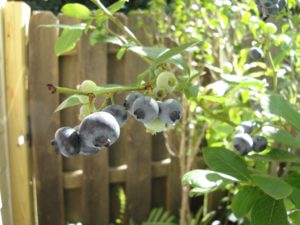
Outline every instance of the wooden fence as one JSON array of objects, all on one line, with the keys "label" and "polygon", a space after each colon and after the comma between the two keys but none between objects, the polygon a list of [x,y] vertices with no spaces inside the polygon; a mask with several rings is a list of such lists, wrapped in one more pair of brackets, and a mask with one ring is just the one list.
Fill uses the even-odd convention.
[{"label": "wooden fence", "polygon": [[[143,125],[130,118],[128,122],[122,130],[120,139],[109,149],[92,156],[80,156],[72,158],[65,158],[55,154],[50,143],[56,129],[62,126],[74,126],[79,123],[78,118],[78,108],[69,109],[54,114],[54,110],[65,97],[57,94],[50,94],[46,87],[49,83],[62,86],[74,87],[86,79],[94,80],[98,84],[114,83],[127,84],[136,82],[136,75],[145,69],[146,65],[138,58],[132,54],[126,54],[122,60],[116,60],[116,48],[110,45],[100,44],[91,47],[87,36],[83,37],[74,51],[59,57],[54,54],[55,42],[58,36],[59,30],[55,28],[47,28],[39,26],[46,24],[69,24],[78,22],[64,16],[56,16],[49,12],[33,12],[29,25],[28,53],[29,85],[29,105],[31,144],[33,164],[33,181],[35,189],[36,211],[38,224],[45,225],[50,224],[61,225],[71,223],[81,222],[85,225],[104,225],[113,223],[120,213],[120,203],[118,197],[119,187],[124,188],[126,195],[126,209],[124,217],[124,222],[132,219],[139,224],[147,218],[151,209],[157,207],[164,207],[177,215],[180,205],[180,179],[177,159],[170,157],[164,145],[163,137],[160,135],[152,136],[146,133]],[[136,27],[138,18],[136,14],[128,17],[120,15],[120,19],[142,40],[146,41],[145,36],[140,28]],[[121,104],[124,99],[124,95],[119,95],[116,100]]]}]

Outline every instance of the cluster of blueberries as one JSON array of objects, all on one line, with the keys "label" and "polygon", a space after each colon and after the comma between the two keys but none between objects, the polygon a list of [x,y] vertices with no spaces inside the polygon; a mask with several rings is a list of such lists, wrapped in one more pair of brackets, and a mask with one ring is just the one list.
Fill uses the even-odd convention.
[{"label": "cluster of blueberries", "polygon": [[84,118],[79,125],[73,128],[71,127],[60,127],[55,133],[54,139],[51,142],[56,152],[61,154],[66,157],[69,157],[77,155],[90,155],[95,154],[102,149],[110,146],[116,142],[120,135],[120,130],[125,124],[127,120],[127,113],[131,114],[137,121],[144,123],[145,127],[149,127],[158,132],[162,131],[163,129],[158,130],[154,128],[158,126],[165,128],[167,124],[174,124],[181,118],[182,112],[182,107],[180,103],[174,99],[167,99],[163,101],[157,101],[151,97],[142,95],[140,92],[131,92],[126,98],[123,106],[115,104],[106,106],[102,111],[92,113]]},{"label": "cluster of blueberries", "polygon": [[287,4],[287,0],[255,0],[257,6],[260,13],[266,16],[277,15]]},{"label": "cluster of blueberries", "polygon": [[268,144],[266,138],[260,135],[255,135],[257,136],[252,137],[249,135],[253,132],[255,125],[252,121],[244,121],[244,122],[240,124],[237,128],[237,132],[234,137],[233,140],[233,145],[234,149],[238,151],[241,155],[247,155],[250,151],[260,152],[266,149]]}]

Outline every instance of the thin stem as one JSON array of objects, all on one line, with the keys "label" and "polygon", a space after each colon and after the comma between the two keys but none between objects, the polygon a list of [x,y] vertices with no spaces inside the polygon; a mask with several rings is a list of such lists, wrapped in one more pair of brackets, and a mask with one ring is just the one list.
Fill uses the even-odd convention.
[{"label": "thin stem", "polygon": [[207,214],[208,210],[208,193],[206,193],[204,194],[203,203],[203,216],[204,218]]},{"label": "thin stem", "polygon": [[[119,86],[115,87],[99,87],[97,91],[92,92],[95,96],[99,96],[109,94],[113,94],[121,92],[134,91],[140,91],[147,90],[148,87],[146,86]],[[77,89],[68,88],[64,87],[56,87],[52,85],[52,87],[56,90],[51,92],[54,93],[56,93],[72,95],[75,94],[81,95],[85,95],[87,96],[91,94],[92,93],[89,93],[81,91]]]},{"label": "thin stem", "polygon": [[271,52],[269,52],[268,55],[272,68],[273,72],[273,91],[277,92],[276,91],[278,86],[278,79],[276,71],[276,68],[274,64],[273,58],[271,54]]},{"label": "thin stem", "polygon": [[98,0],[91,0],[94,4],[98,6],[111,21],[120,29],[129,36],[132,41],[138,45],[142,45],[141,43],[130,30],[121,23],[117,18],[112,15],[102,3]]}]

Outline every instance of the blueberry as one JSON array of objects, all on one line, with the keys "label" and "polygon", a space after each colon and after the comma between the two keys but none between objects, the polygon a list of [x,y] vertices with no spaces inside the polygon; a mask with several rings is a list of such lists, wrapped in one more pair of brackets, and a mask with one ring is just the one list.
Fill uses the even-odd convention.
[{"label": "blueberry", "polygon": [[246,133],[250,134],[253,130],[255,126],[254,122],[250,121],[246,121],[242,122],[239,126],[237,126],[236,130],[240,133]]},{"label": "blueberry", "polygon": [[261,48],[256,47],[252,47],[251,49],[250,47],[249,53],[250,54],[248,54],[251,59],[256,61],[259,60],[264,57],[264,54]]},{"label": "blueberry", "polygon": [[278,8],[280,12],[284,7],[286,7],[287,3],[287,1],[285,0],[279,0],[278,3]]},{"label": "blueberry", "polygon": [[132,115],[132,106],[134,102],[137,98],[141,97],[143,95],[139,92],[131,92],[131,93],[127,95],[125,99],[124,104],[125,109],[129,111]]},{"label": "blueberry", "polygon": [[133,116],[139,121],[145,123],[157,118],[158,116],[159,111],[159,107],[157,101],[147,96],[141,96],[135,100],[132,106],[132,108]]},{"label": "blueberry", "polygon": [[120,132],[120,128],[118,123],[114,116],[107,112],[96,112],[89,115],[82,120],[79,130],[79,134],[84,146],[95,148],[102,148],[111,146],[119,138]]},{"label": "blueberry", "polygon": [[182,117],[182,110],[183,110],[181,105],[177,100],[173,99],[167,99],[160,103],[159,102],[159,107],[160,111],[159,114],[159,118],[164,122],[168,124],[173,124]]},{"label": "blueberry", "polygon": [[82,143],[80,147],[80,151],[79,154],[82,155],[92,155],[98,153],[100,150],[100,148],[86,146],[86,145]]},{"label": "blueberry", "polygon": [[252,150],[254,150],[256,152],[260,152],[266,149],[267,147],[267,139],[262,136],[258,135],[254,137],[253,138],[253,145]]},{"label": "blueberry", "polygon": [[74,128],[68,127],[63,127],[58,129],[55,133],[54,141],[52,139],[51,143],[54,147],[56,152],[61,154],[66,157],[70,157],[78,154],[80,150],[80,137]]},{"label": "blueberry", "polygon": [[114,116],[116,119],[120,127],[120,128],[124,126],[127,120],[127,113],[126,109],[122,106],[118,105],[108,105],[101,111],[107,112]]},{"label": "blueberry", "polygon": [[240,154],[245,155],[252,150],[253,142],[253,141],[250,135],[246,133],[238,133],[240,134],[236,134],[233,139],[233,145],[234,149],[238,151]]}]

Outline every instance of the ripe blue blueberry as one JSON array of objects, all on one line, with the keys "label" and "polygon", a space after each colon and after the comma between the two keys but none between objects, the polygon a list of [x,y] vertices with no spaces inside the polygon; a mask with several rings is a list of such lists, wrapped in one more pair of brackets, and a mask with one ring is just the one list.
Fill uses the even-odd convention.
[{"label": "ripe blue blueberry", "polygon": [[80,150],[80,138],[78,134],[74,128],[68,127],[60,127],[55,133],[54,140],[51,141],[52,146],[53,145],[56,152],[61,154],[66,157],[70,157],[78,154]]},{"label": "ripe blue blueberry", "polygon": [[127,113],[126,109],[122,106],[118,105],[108,105],[101,111],[107,112],[114,116],[116,119],[120,127],[120,128],[124,126],[127,120]]},{"label": "ripe blue blueberry", "polygon": [[253,145],[252,150],[254,150],[256,152],[260,152],[266,149],[267,147],[267,139],[265,137],[258,135],[254,137],[253,138]]},{"label": "ripe blue blueberry", "polygon": [[119,137],[120,133],[120,128],[118,123],[114,116],[107,112],[96,112],[89,115],[82,120],[79,130],[79,134],[84,146],[95,148],[103,148],[108,147],[115,143]]},{"label": "ripe blue blueberry", "polygon": [[124,106],[126,110],[132,114],[133,114],[132,110],[132,106],[134,102],[137,98],[141,97],[143,95],[139,92],[131,92],[131,93],[127,95],[124,102]]},{"label": "ripe blue blueberry", "polygon": [[145,123],[157,118],[158,116],[159,111],[159,107],[157,101],[150,97],[146,96],[141,96],[135,100],[132,106],[132,108],[133,116],[139,121]]},{"label": "ripe blue blueberry", "polygon": [[83,142],[80,147],[80,151],[79,154],[82,155],[93,155],[99,152],[100,150],[100,148],[86,146]]},{"label": "ripe blue blueberry", "polygon": [[250,135],[246,133],[239,133],[235,135],[233,139],[233,145],[234,149],[238,151],[240,154],[245,155],[252,150],[253,142],[253,141]]},{"label": "ripe blue blueberry", "polygon": [[249,56],[251,59],[256,61],[259,60],[264,57],[264,54],[261,48],[255,47],[251,47],[253,48],[250,48],[249,52]]},{"label": "ripe blue blueberry", "polygon": [[174,99],[168,99],[161,102],[159,104],[159,110],[160,108],[159,114],[159,118],[164,122],[168,124],[173,124],[178,120],[181,118],[183,109],[182,108],[181,104],[176,100]]}]

